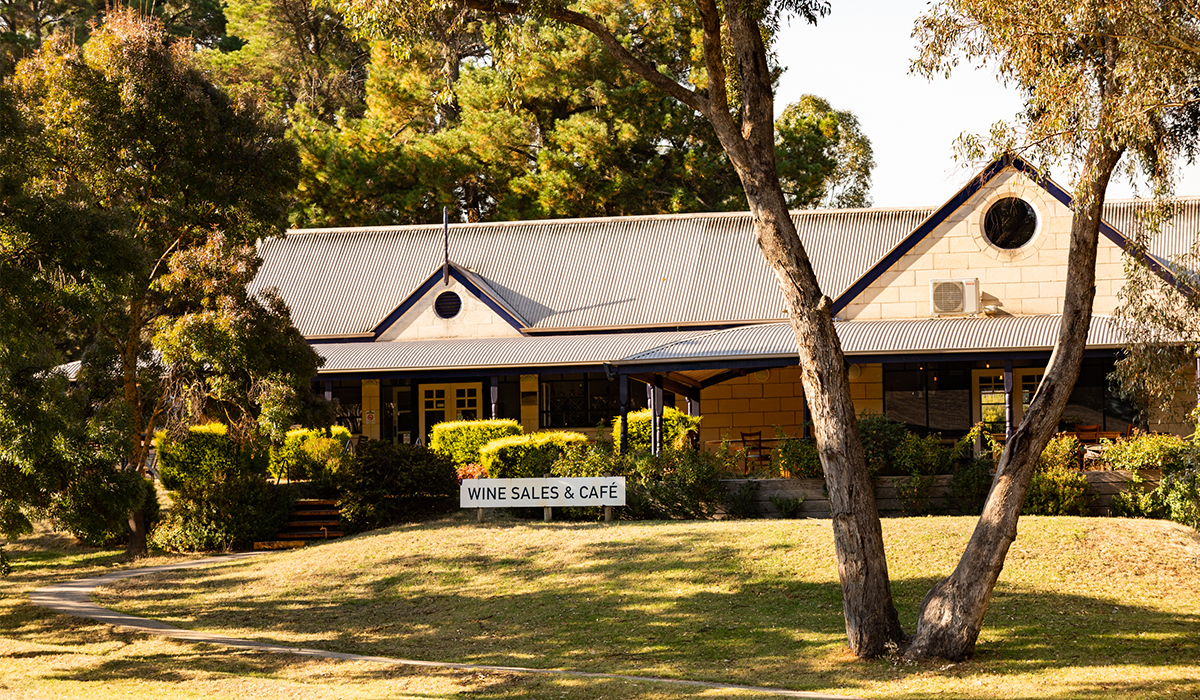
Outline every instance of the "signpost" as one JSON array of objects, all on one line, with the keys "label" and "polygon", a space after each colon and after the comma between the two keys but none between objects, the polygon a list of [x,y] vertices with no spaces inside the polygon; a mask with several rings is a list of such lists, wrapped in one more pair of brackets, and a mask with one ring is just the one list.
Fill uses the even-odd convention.
[{"label": "signpost", "polygon": [[548,477],[544,478],[500,479],[462,479],[460,490],[460,507],[467,508],[525,507],[541,507],[545,508],[569,506],[576,507],[605,506],[606,521],[611,519],[611,507],[626,505],[625,477],[603,477],[563,478]]}]

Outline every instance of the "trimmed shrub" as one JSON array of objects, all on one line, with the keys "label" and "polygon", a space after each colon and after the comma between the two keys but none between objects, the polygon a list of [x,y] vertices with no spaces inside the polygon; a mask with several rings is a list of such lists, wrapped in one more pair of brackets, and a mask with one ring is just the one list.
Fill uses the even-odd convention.
[{"label": "trimmed shrub", "polygon": [[1086,515],[1089,497],[1087,479],[1076,470],[1083,447],[1073,435],[1061,434],[1051,440],[1039,458],[1022,509],[1022,515]]},{"label": "trimmed shrub", "polygon": [[339,504],[348,531],[362,531],[418,519],[445,512],[455,505],[449,499],[458,493],[458,479],[453,461],[443,454],[415,445],[394,445],[380,441],[369,441],[360,448],[357,458],[351,461],[338,473],[337,480],[342,495]]},{"label": "trimmed shrub", "polygon": [[202,489],[208,484],[232,478],[254,476],[265,477],[268,471],[269,457],[265,450],[259,451],[242,447],[228,437],[226,425],[216,423],[190,427],[187,437],[181,441],[171,440],[164,431],[156,434],[155,443],[159,459],[159,475],[164,488],[186,494],[189,489]]},{"label": "trimmed shrub", "polygon": [[[665,449],[659,457],[646,452],[618,454],[606,444],[578,445],[565,450],[550,472],[559,477],[576,477],[601,476],[606,473],[626,478],[626,507],[618,509],[619,518],[629,520],[660,519],[704,519],[713,517],[729,498],[721,482],[724,465],[719,455],[703,450],[681,449]],[[591,517],[596,517],[600,509],[591,509]]]},{"label": "trimmed shrub", "polygon": [[432,426],[429,448],[448,456],[460,467],[472,463],[481,462],[480,451],[488,442],[501,438],[523,434],[521,426],[517,421],[510,419],[493,419],[491,420],[457,421],[442,422]]},{"label": "trimmed shrub", "polygon": [[1106,447],[1100,458],[1100,463],[1108,469],[1137,472],[1145,470],[1162,470],[1165,475],[1184,469],[1195,459],[1197,447],[1188,440],[1174,435],[1140,433],[1127,440],[1121,440]]},{"label": "trimmed shrub", "polygon": [[[345,451],[345,445],[352,437],[349,429],[343,426],[332,426],[326,429],[296,429],[287,432],[283,445],[270,450],[269,472],[277,479],[300,480],[313,479],[320,480],[337,471],[341,464],[341,457]],[[314,441],[320,444],[311,445]],[[335,447],[330,443],[337,443]]]},{"label": "trimmed shrub", "polygon": [[505,437],[488,442],[480,451],[481,463],[490,478],[539,478],[550,472],[554,464],[568,447],[575,445],[582,446],[588,442],[587,437],[579,433],[567,431],[555,431]]},{"label": "trimmed shrub", "polygon": [[172,491],[172,506],[151,533],[151,544],[172,551],[205,551],[249,548],[255,540],[270,538],[283,526],[288,514],[288,504],[266,481],[268,458],[266,451],[256,452],[252,446],[243,446],[230,439],[224,425],[194,426],[183,440],[175,441],[162,432],[156,436],[160,477],[164,487]]},{"label": "trimmed shrub", "polygon": [[[699,431],[701,420],[701,416],[690,416],[672,407],[664,407],[662,423],[663,437],[663,446],[677,448],[685,447],[684,441],[688,440],[690,435]],[[629,452],[647,451],[651,449],[652,412],[647,408],[627,414]],[[621,437],[621,419],[618,415],[613,421],[613,441],[619,445]]]},{"label": "trimmed shrub", "polygon": [[896,483],[897,497],[901,502],[906,513],[910,515],[923,515],[929,513],[931,509],[929,493],[935,479],[935,475],[947,472],[952,461],[954,452],[942,445],[938,437],[932,435],[922,438],[910,433],[906,433],[892,454],[893,469],[903,472],[908,477]]}]

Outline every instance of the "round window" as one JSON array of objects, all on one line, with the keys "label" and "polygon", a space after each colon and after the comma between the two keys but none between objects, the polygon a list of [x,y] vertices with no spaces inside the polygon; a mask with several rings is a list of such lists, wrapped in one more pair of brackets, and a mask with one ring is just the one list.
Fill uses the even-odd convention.
[{"label": "round window", "polygon": [[1037,216],[1032,206],[1027,202],[1019,198],[1009,197],[997,201],[987,212],[984,219],[984,234],[990,242],[1000,248],[1007,249],[1020,248],[1031,240],[1037,228]]},{"label": "round window", "polygon": [[448,319],[455,317],[460,312],[462,304],[461,299],[455,292],[448,291],[441,294],[436,298],[434,306],[435,313],[441,318]]}]

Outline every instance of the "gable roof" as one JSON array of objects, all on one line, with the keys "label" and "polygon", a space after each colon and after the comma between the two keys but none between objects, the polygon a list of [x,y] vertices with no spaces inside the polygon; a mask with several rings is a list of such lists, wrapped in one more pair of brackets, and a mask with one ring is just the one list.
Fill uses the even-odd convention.
[{"label": "gable roof", "polygon": [[[1169,259],[1188,251],[1200,234],[1200,198],[1179,200],[1175,216],[1164,225],[1162,233],[1151,242],[1145,255],[1121,231],[1135,231],[1140,225],[1136,214],[1150,208],[1150,200],[1123,200],[1104,204],[1099,233],[1128,253],[1141,259],[1155,272],[1172,284],[1177,283],[1169,269]],[[1070,194],[1054,181],[1017,156],[1004,156],[988,165],[877,262],[863,275],[838,296],[826,291],[834,300],[832,310],[835,315],[862,293],[876,280],[992,180],[1007,169],[1012,168],[1025,175],[1067,208],[1071,208],[1073,200]],[[1112,219],[1120,223],[1120,230],[1111,224]]]},{"label": "gable roof", "polygon": [[[782,295],[755,242],[749,213],[703,214],[450,225],[449,249],[463,282],[473,284],[532,333],[631,328],[706,327],[776,321],[784,317]],[[275,286],[290,307],[294,324],[308,337],[373,337],[383,322],[428,281],[431,269],[440,272],[443,261],[441,225],[295,231],[259,244],[264,263],[251,290]],[[800,211],[792,215],[824,290],[842,291],[930,214],[930,208]]]},{"label": "gable roof", "polygon": [[451,261],[445,271],[440,267],[367,334],[363,334],[368,339],[373,340],[377,339],[419,301],[434,289],[447,273],[473,295],[487,306],[503,320],[517,330],[526,329],[529,324],[504,301],[505,300],[481,278]]}]

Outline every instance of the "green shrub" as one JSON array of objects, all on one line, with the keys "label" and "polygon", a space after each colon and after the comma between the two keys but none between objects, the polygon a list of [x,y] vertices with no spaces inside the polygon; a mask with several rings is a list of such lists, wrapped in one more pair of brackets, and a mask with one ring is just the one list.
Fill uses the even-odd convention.
[{"label": "green shrub", "polygon": [[248,548],[256,540],[273,537],[287,520],[288,504],[265,479],[269,461],[266,451],[238,444],[229,438],[223,424],[192,427],[185,438],[177,441],[162,433],[156,436],[161,481],[172,493],[172,506],[151,533],[151,543],[160,548],[175,551],[226,550]]},{"label": "green shrub", "polygon": [[421,518],[448,510],[455,505],[448,499],[458,493],[458,479],[453,461],[443,454],[418,446],[369,441],[361,447],[357,456],[338,473],[337,480],[341,494],[340,505],[342,517],[349,531],[363,531]]},{"label": "green shrub", "polygon": [[769,500],[778,510],[782,518],[787,519],[798,518],[804,499],[803,495],[794,498],[786,497],[781,497],[777,495],[772,495]]},{"label": "green shrub", "polygon": [[190,488],[202,488],[209,483],[244,476],[264,476],[268,473],[269,457],[267,452],[252,446],[242,446],[228,437],[226,426],[219,423],[190,427],[187,437],[179,441],[173,440],[164,432],[157,433],[155,441],[159,460],[159,475],[164,488],[173,491],[185,491]]},{"label": "green shrub", "polygon": [[557,431],[510,436],[491,441],[480,450],[481,463],[490,478],[539,478],[550,472],[555,462],[569,446],[587,444],[587,437],[579,433],[566,431]]},{"label": "green shrub", "polygon": [[69,532],[81,542],[91,546],[116,546],[126,543],[130,534],[129,523],[130,514],[140,502],[147,533],[159,520],[159,506],[153,483],[133,471],[102,469],[83,473],[68,485],[61,504],[55,515],[56,524]]},{"label": "green shrub", "polygon": [[[617,510],[619,518],[629,520],[658,519],[710,519],[726,501],[727,493],[722,484],[724,464],[720,455],[703,450],[683,449],[664,449],[662,455],[655,456],[647,452],[617,454],[607,442],[587,445],[578,444],[566,449],[552,467],[551,473],[560,477],[594,477],[606,474],[626,477],[626,506]],[[593,509],[589,515],[594,516],[599,510]]]},{"label": "green shrub", "polygon": [[951,483],[951,492],[958,510],[962,515],[980,515],[991,487],[993,476],[994,461],[986,456],[971,459],[956,470]]},{"label": "green shrub", "polygon": [[157,548],[177,552],[224,551],[247,549],[256,541],[273,538],[285,524],[289,511],[289,502],[277,493],[272,484],[258,476],[236,476],[225,480],[209,483],[200,492],[190,487],[191,496],[185,498],[175,491],[172,506],[151,533],[150,543]]},{"label": "green shrub", "polygon": [[429,443],[429,448],[448,456],[459,466],[481,462],[480,449],[493,440],[510,436],[521,435],[523,431],[519,423],[511,419],[494,419],[492,420],[454,421],[439,423],[433,426]]},{"label": "green shrub", "polygon": [[1114,496],[1111,507],[1112,515],[1120,517],[1141,517],[1167,519],[1200,530],[1200,468],[1192,467],[1174,472],[1165,476],[1157,488],[1147,493],[1143,492],[1140,480],[1136,480],[1131,488]]},{"label": "green shrub", "polygon": [[931,509],[929,493],[935,480],[935,475],[948,471],[954,452],[943,446],[938,437],[932,435],[922,438],[910,433],[906,433],[894,451],[892,457],[892,468],[908,476],[896,483],[897,497],[901,502],[906,513],[910,515],[923,515],[929,513]]},{"label": "green shrub", "polygon": [[1197,447],[1188,440],[1174,435],[1140,433],[1127,440],[1122,440],[1107,446],[1100,458],[1101,464],[1110,469],[1137,472],[1145,470],[1162,470],[1164,475],[1187,468],[1196,458]]},{"label": "green shrub", "polygon": [[776,427],[776,435],[779,440],[772,451],[772,472],[786,478],[823,478],[823,471],[815,440],[811,438],[791,437]]},{"label": "green shrub", "polygon": [[[662,422],[663,446],[681,449],[692,433],[698,432],[701,421],[701,416],[690,416],[672,407],[664,407]],[[652,413],[648,408],[627,414],[628,426],[628,448],[630,452],[649,451],[651,446]],[[613,441],[619,445],[621,436],[620,415],[613,420]]]},{"label": "green shrub", "polygon": [[[327,478],[340,467],[346,444],[352,436],[348,428],[341,426],[332,426],[327,429],[296,429],[287,432],[283,445],[272,448],[270,452],[269,471],[276,479],[300,480],[313,479],[319,480]],[[311,441],[319,441],[323,443],[318,447],[308,446]],[[334,447],[328,443],[332,441],[337,443],[336,452]]]},{"label": "green shrub", "polygon": [[893,469],[893,454],[908,433],[904,424],[892,421],[883,415],[864,411],[859,417],[858,425],[868,468],[872,477],[879,475],[891,475],[899,473]]},{"label": "green shrub", "polygon": [[760,486],[759,482],[753,479],[747,479],[734,492],[727,495],[726,500],[727,507],[726,511],[728,518],[739,519],[757,518],[759,514],[756,499]]},{"label": "green shrub", "polygon": [[1062,434],[1052,439],[1039,458],[1022,509],[1023,515],[1086,515],[1089,497],[1087,481],[1083,474],[1075,470],[1078,466],[1082,447],[1073,435]]}]

